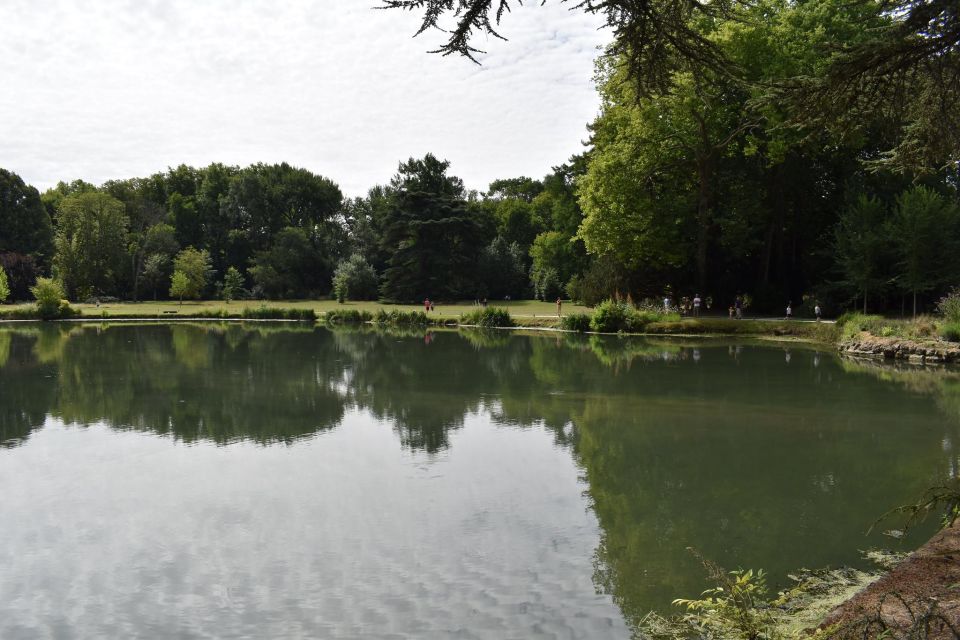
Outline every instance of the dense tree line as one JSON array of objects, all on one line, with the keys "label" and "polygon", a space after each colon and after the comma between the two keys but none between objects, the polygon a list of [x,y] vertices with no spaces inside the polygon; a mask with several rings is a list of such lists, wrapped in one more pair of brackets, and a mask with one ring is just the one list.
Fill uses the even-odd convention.
[{"label": "dense tree line", "polygon": [[241,168],[214,164],[204,168],[181,166],[145,178],[111,181],[98,187],[82,181],[62,183],[42,194],[12,173],[4,171],[0,251],[14,300],[26,299],[37,276],[54,275],[71,300],[114,298],[129,300],[216,297],[297,298],[330,295],[355,299],[419,300],[426,296],[442,299],[530,296],[535,288],[554,297],[585,259],[582,243],[571,241],[581,221],[570,168],[562,167],[542,181],[525,178],[495,181],[486,195],[467,191],[459,178],[449,174],[449,163],[430,155],[400,163],[397,173],[387,184],[373,188],[366,197],[346,199],[332,180],[285,164]]},{"label": "dense tree line", "polygon": [[[647,297],[701,293],[725,305],[739,294],[749,294],[757,311],[781,310],[786,301],[819,300],[832,314],[853,305],[870,310],[923,310],[960,280],[960,152],[953,129],[956,118],[957,15],[951,4],[915,1],[897,11],[881,10],[872,2],[754,0],[718,4],[708,20],[689,15],[683,33],[708,48],[713,63],[688,51],[665,51],[658,77],[641,81],[625,34],[598,60],[597,85],[603,102],[585,150],[540,179],[518,177],[496,180],[483,192],[469,191],[445,161],[432,155],[400,162],[396,175],[358,198],[345,198],[333,180],[290,165],[178,167],[151,176],[92,185],[79,180],[39,193],[11,172],[0,170],[0,257],[11,299],[26,299],[37,276],[53,275],[73,301],[106,296],[127,299],[221,297],[295,298],[313,296],[397,301],[568,296],[592,304],[612,295]],[[463,0],[481,22],[463,24],[463,36],[486,25],[485,1]],[[603,10],[630,11],[626,4],[596,3]],[[853,99],[842,90],[847,85],[859,88]],[[899,72],[879,72],[900,61]]]}]

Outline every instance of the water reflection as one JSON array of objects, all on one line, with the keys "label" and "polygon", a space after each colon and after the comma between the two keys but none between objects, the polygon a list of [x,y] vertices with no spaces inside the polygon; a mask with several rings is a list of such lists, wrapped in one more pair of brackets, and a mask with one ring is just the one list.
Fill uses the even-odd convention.
[{"label": "water reflection", "polygon": [[635,624],[650,608],[666,609],[672,597],[697,595],[703,587],[702,570],[686,550],[689,545],[723,564],[764,567],[777,579],[797,567],[857,562],[857,549],[879,541],[862,537],[875,516],[911,498],[938,478],[957,473],[960,382],[955,376],[892,371],[839,360],[834,354],[792,345],[789,349],[753,345],[634,340],[594,336],[533,336],[504,332],[386,332],[273,325],[201,324],[99,326],[63,324],[0,328],[0,441],[8,449],[23,444],[52,417],[81,427],[101,422],[114,429],[152,432],[184,442],[287,444],[349,424],[345,417],[359,411],[390,427],[407,451],[441,454],[471,416],[488,416],[496,425],[544,429],[575,461],[585,482],[586,498],[599,524],[599,541],[593,555],[593,585],[613,598],[628,621]]}]

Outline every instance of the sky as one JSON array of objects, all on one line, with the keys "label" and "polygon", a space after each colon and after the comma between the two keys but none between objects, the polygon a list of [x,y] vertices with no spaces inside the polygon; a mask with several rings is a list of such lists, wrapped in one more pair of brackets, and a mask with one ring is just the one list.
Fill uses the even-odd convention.
[{"label": "sky", "polygon": [[4,0],[0,5],[0,164],[42,191],[62,180],[82,179],[94,183],[146,175],[183,163],[199,167],[215,162],[239,165],[285,161],[333,179],[349,197],[362,195],[373,185],[387,183],[401,160],[431,153],[451,161],[451,172],[463,178],[468,188],[484,190],[492,179],[525,175],[539,178],[583,149],[587,123],[597,115],[599,102],[593,82],[593,61],[610,36],[599,16],[590,16],[556,0],[515,7],[500,27],[508,43],[479,34],[474,45],[487,51],[480,66],[462,58],[427,54],[445,40],[436,30],[412,39],[420,23],[417,13],[372,10],[378,0]]}]

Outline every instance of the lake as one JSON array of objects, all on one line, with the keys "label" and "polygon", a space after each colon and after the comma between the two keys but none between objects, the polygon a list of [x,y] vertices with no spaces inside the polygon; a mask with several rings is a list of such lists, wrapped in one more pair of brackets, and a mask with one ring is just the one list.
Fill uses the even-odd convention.
[{"label": "lake", "polygon": [[[899,543],[868,528],[877,517],[959,470],[960,384],[922,372],[895,372],[841,360],[830,349],[793,344],[669,340],[500,332],[383,332],[283,324],[61,325],[0,325],[0,638],[65,637],[626,638],[647,610],[670,611],[673,597],[695,597],[707,586],[704,569],[687,547],[729,568],[764,568],[777,587],[798,567],[866,566],[859,550]],[[908,536],[904,549],[919,545],[930,527]]]}]

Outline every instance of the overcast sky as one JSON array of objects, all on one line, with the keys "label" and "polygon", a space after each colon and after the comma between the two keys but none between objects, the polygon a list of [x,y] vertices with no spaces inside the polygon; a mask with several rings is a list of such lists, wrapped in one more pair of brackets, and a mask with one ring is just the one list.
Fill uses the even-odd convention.
[{"label": "overcast sky", "polygon": [[349,195],[362,195],[370,186],[388,181],[400,160],[430,152],[452,161],[452,171],[470,187],[483,190],[492,179],[522,175],[540,177],[583,147],[586,123],[595,116],[599,105],[592,81],[593,60],[610,33],[599,29],[600,20],[557,2],[515,8],[501,27],[509,42],[479,37],[475,44],[489,51],[480,67],[464,59],[426,54],[444,40],[438,31],[411,39],[419,24],[417,14],[371,10],[377,0],[90,0],[84,1],[4,0],[0,5],[0,164],[42,190],[61,180],[83,179],[98,184],[109,179],[142,176],[179,164],[289,162],[332,178]]}]

